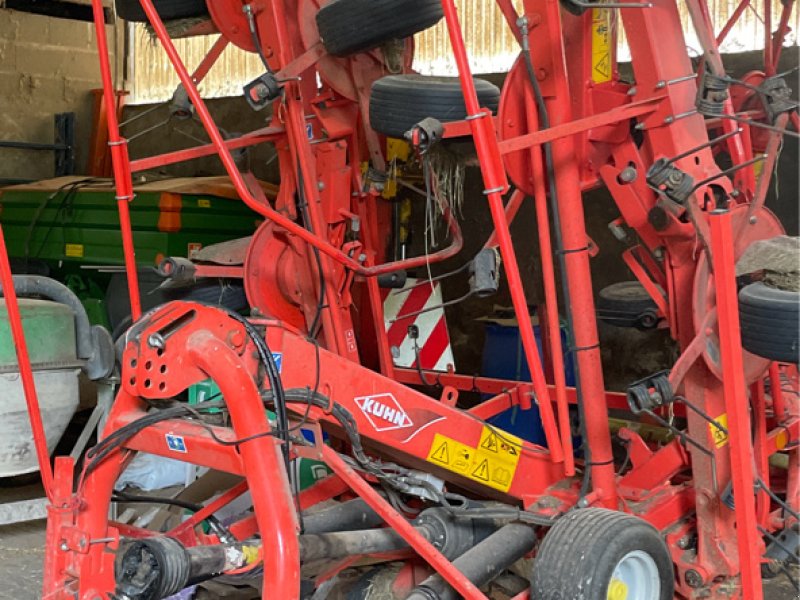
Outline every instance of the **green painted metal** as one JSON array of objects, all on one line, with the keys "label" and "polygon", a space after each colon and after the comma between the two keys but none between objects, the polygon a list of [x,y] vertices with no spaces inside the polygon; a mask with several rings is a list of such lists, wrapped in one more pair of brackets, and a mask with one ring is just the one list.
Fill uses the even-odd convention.
[{"label": "green painted metal", "polygon": [[[46,275],[63,282],[80,298],[92,323],[110,328],[105,293],[112,275],[92,267],[122,267],[124,262],[115,191],[109,186],[94,182],[90,187],[71,186],[80,183],[80,178],[70,178],[65,185],[63,178],[24,186],[15,186],[0,190],[0,217],[14,271],[18,273],[32,272]],[[210,194],[170,191],[170,186],[151,183],[137,189],[130,210],[137,262],[141,268],[154,266],[165,256],[189,257],[190,250],[254,234],[262,218],[239,201]],[[191,180],[182,180],[184,188],[192,188]]]},{"label": "green painted metal", "polygon": [[[77,267],[81,265],[122,265],[124,261],[114,190],[80,189],[70,194],[63,192],[56,194],[49,190],[16,189],[12,187],[3,191],[0,197],[0,221],[3,225],[10,257],[36,259],[48,262],[61,262],[61,268]],[[187,256],[192,245],[205,246],[253,234],[260,218],[241,202],[202,194],[181,194],[180,211],[174,211],[180,221],[178,231],[160,231],[159,227],[161,192],[138,192],[130,207],[137,261],[141,266],[153,265],[163,256]]]},{"label": "green painted metal", "polygon": [[[20,298],[19,302],[25,336],[31,360],[34,366],[45,364],[70,363],[74,364],[77,360],[76,354],[75,319],[72,310],[65,305],[37,299]],[[0,300],[0,369],[6,370],[17,365],[17,361],[4,300]]]},{"label": "green painted metal", "polygon": [[[291,462],[300,491],[306,489],[332,473],[324,462],[306,458],[298,458]],[[205,402],[218,401],[222,399],[222,395],[220,389],[210,378],[190,386],[188,390],[189,404],[196,405]],[[272,411],[266,411],[270,422],[274,426],[276,417]],[[221,409],[210,409],[209,412],[217,412]]]}]

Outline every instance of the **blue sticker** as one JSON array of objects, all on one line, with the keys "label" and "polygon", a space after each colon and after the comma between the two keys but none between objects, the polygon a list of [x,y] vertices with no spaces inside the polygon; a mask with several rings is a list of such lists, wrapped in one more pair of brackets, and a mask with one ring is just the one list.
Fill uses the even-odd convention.
[{"label": "blue sticker", "polygon": [[309,140],[313,140],[314,136],[313,127],[311,123],[307,123],[306,126],[306,131],[307,137]]},{"label": "blue sticker", "polygon": [[174,452],[187,453],[185,442],[183,436],[172,434],[167,434],[165,435],[168,448]]},{"label": "blue sticker", "polygon": [[276,365],[278,372],[281,373],[282,371],[282,353],[278,352],[272,352],[272,357]]}]

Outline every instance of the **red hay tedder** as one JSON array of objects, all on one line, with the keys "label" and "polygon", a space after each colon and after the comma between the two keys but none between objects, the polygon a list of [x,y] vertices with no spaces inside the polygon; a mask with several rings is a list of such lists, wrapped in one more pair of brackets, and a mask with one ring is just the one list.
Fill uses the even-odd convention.
[{"label": "red hay tedder", "polygon": [[[727,76],[718,49],[731,24],[716,36],[705,0],[685,1],[704,54],[698,64],[689,59],[676,1],[595,3],[572,0],[523,0],[520,14],[510,0],[496,0],[521,51],[501,90],[472,76],[454,0],[332,0],[216,0],[205,2],[142,0],[121,16],[150,23],[212,143],[132,162],[113,110],[108,112],[108,128],[134,321],[119,347],[120,388],[100,440],[77,471],[72,459],[59,457],[51,470],[4,243],[0,263],[49,508],[43,598],[66,600],[157,600],[213,577],[252,583],[270,599],[321,598],[340,572],[359,564],[390,565],[368,571],[391,579],[386,597],[422,599],[483,598],[486,585],[524,557],[534,557],[519,599],[572,600],[761,599],[763,570],[792,564],[768,550],[796,543],[800,500],[797,350],[771,342],[770,334],[787,328],[782,307],[796,315],[796,295],[754,282],[738,293],[737,261],[753,243],[784,235],[782,225],[764,204],[782,138],[799,122],[786,82],[776,70],[794,1],[786,0],[776,31],[768,21],[764,69],[741,82]],[[382,195],[390,167],[385,138],[404,138],[422,167],[437,146],[457,137],[474,143],[494,228],[488,243],[508,283],[532,381],[524,383],[395,366],[385,327],[381,287],[388,276],[455,257],[463,247],[456,210],[441,202],[450,244],[434,253],[393,261],[386,256],[393,216]],[[264,217],[241,266],[219,267],[168,259],[161,270],[170,277],[225,276],[243,278],[252,312],[248,317],[194,302],[172,302],[141,315],[128,204],[133,200],[132,172],[217,153],[243,202]],[[581,193],[600,186],[608,188],[622,216],[614,224],[638,240],[622,256],[647,291],[682,353],[671,369],[630,385],[627,395],[605,391],[589,262],[594,247],[585,227]],[[115,481],[138,450],[241,476],[242,480],[170,531],[149,531],[109,519]],[[233,139],[222,136],[197,88],[228,43],[259,53],[265,73],[244,88],[252,109],[272,108],[267,126]],[[542,324],[553,376],[548,382],[534,335],[509,224],[526,198],[535,203],[545,298]],[[428,78],[413,74],[411,36],[445,18],[458,79]],[[170,37],[169,19],[194,16],[198,4],[222,36],[193,74],[186,68]],[[264,142],[274,145],[280,165],[280,193],[269,201],[251,174],[239,172],[231,151]],[[547,446],[533,445],[486,422],[512,406],[528,410],[537,405]],[[661,442],[647,441],[629,427],[619,431],[629,453],[624,462],[613,455],[608,409],[623,409],[670,432]],[[115,105],[102,1],[93,1],[106,106]],[[300,457],[324,461],[333,474],[299,492],[289,464]],[[173,400],[190,386],[209,377],[220,387],[224,401],[194,405]],[[625,27],[635,82],[620,79],[614,52],[618,24]],[[253,509],[223,526],[212,515],[248,491]],[[565,386],[559,311],[569,324],[566,350],[574,354],[577,384]],[[470,409],[459,408],[459,392],[479,392],[486,399]],[[739,318],[760,324],[743,349]],[[574,448],[570,409],[579,415],[581,448]],[[788,454],[788,470],[770,470],[770,457]],[[764,0],[762,15],[772,15],[771,0]],[[720,149],[731,159],[719,167]]]}]

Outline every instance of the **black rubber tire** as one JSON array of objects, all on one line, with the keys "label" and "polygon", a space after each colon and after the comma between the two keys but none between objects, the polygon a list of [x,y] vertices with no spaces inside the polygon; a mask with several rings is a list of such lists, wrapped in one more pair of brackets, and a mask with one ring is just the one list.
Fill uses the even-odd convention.
[{"label": "black rubber tire", "polygon": [[589,508],[573,511],[560,518],[545,536],[534,561],[532,580],[532,598],[539,600],[606,600],[609,586],[615,567],[630,552],[638,550],[650,556],[656,564],[660,577],[660,600],[672,600],[674,591],[673,563],[666,545],[658,531],[645,521],[634,516],[619,512],[600,508]]},{"label": "black rubber tire", "polygon": [[757,282],[746,286],[739,293],[739,310],[742,344],[745,350],[758,356],[772,360],[797,364],[800,360],[800,293],[778,289],[767,285],[762,282]]},{"label": "black rubber tire", "polygon": [[321,8],[317,13],[316,20],[320,37],[327,52],[335,56],[344,56],[373,49],[390,40],[409,37],[434,25],[444,16],[440,0],[333,0]]},{"label": "black rubber tire", "polygon": [[[141,306],[143,313],[169,301],[176,300],[194,301],[217,306],[222,306],[237,313],[249,307],[242,282],[228,282],[224,283],[219,280],[203,280],[190,287],[167,289],[159,288],[164,279],[149,268],[143,268],[138,270]],[[106,292],[106,308],[114,340],[131,325],[131,313],[127,280],[124,273],[113,274]]]},{"label": "black rubber tire", "polygon": [[[205,0],[153,0],[154,5],[160,17],[164,20],[169,20],[201,16],[208,14],[208,11]],[[138,0],[115,0],[116,13],[122,19],[134,22],[148,22],[148,19]]]},{"label": "black rubber tire", "polygon": [[600,290],[596,306],[598,317],[606,323],[620,327],[635,327],[642,330],[650,329],[656,326],[658,322],[657,313],[657,306],[642,284],[637,281],[627,281],[612,284]]},{"label": "black rubber tire", "polygon": [[[391,75],[378,80],[372,85],[369,114],[371,127],[378,132],[391,137],[400,138],[415,125],[427,117],[431,117],[443,122],[462,120],[467,116],[463,95],[458,78],[415,75]],[[485,107],[496,113],[500,98],[500,90],[490,82],[478,78],[474,80],[480,106]]]}]

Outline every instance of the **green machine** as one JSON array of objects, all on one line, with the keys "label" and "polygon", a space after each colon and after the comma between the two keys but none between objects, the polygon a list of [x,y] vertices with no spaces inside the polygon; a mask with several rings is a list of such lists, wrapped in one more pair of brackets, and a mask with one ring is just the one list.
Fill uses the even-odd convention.
[{"label": "green machine", "polygon": [[[14,272],[45,275],[63,282],[81,299],[92,322],[113,329],[121,318],[113,315],[130,309],[116,308],[109,303],[126,302],[123,253],[115,193],[112,181],[70,176],[0,189],[0,216]],[[159,281],[152,273],[152,268],[167,256],[191,258],[192,253],[205,246],[252,235],[261,219],[241,202],[226,177],[164,179],[135,185],[130,210],[137,262],[142,274],[142,300],[145,305]],[[276,189],[269,184],[263,184],[267,196],[274,196]]]},{"label": "green machine", "polygon": [[[79,388],[78,375],[80,364],[76,352],[75,317],[73,311],[66,305],[38,299],[20,298],[19,305],[32,366],[49,450],[52,452],[65,431],[79,403]],[[26,403],[20,380],[20,375],[4,299],[0,299],[0,478],[22,475],[38,470],[38,466]]]}]

